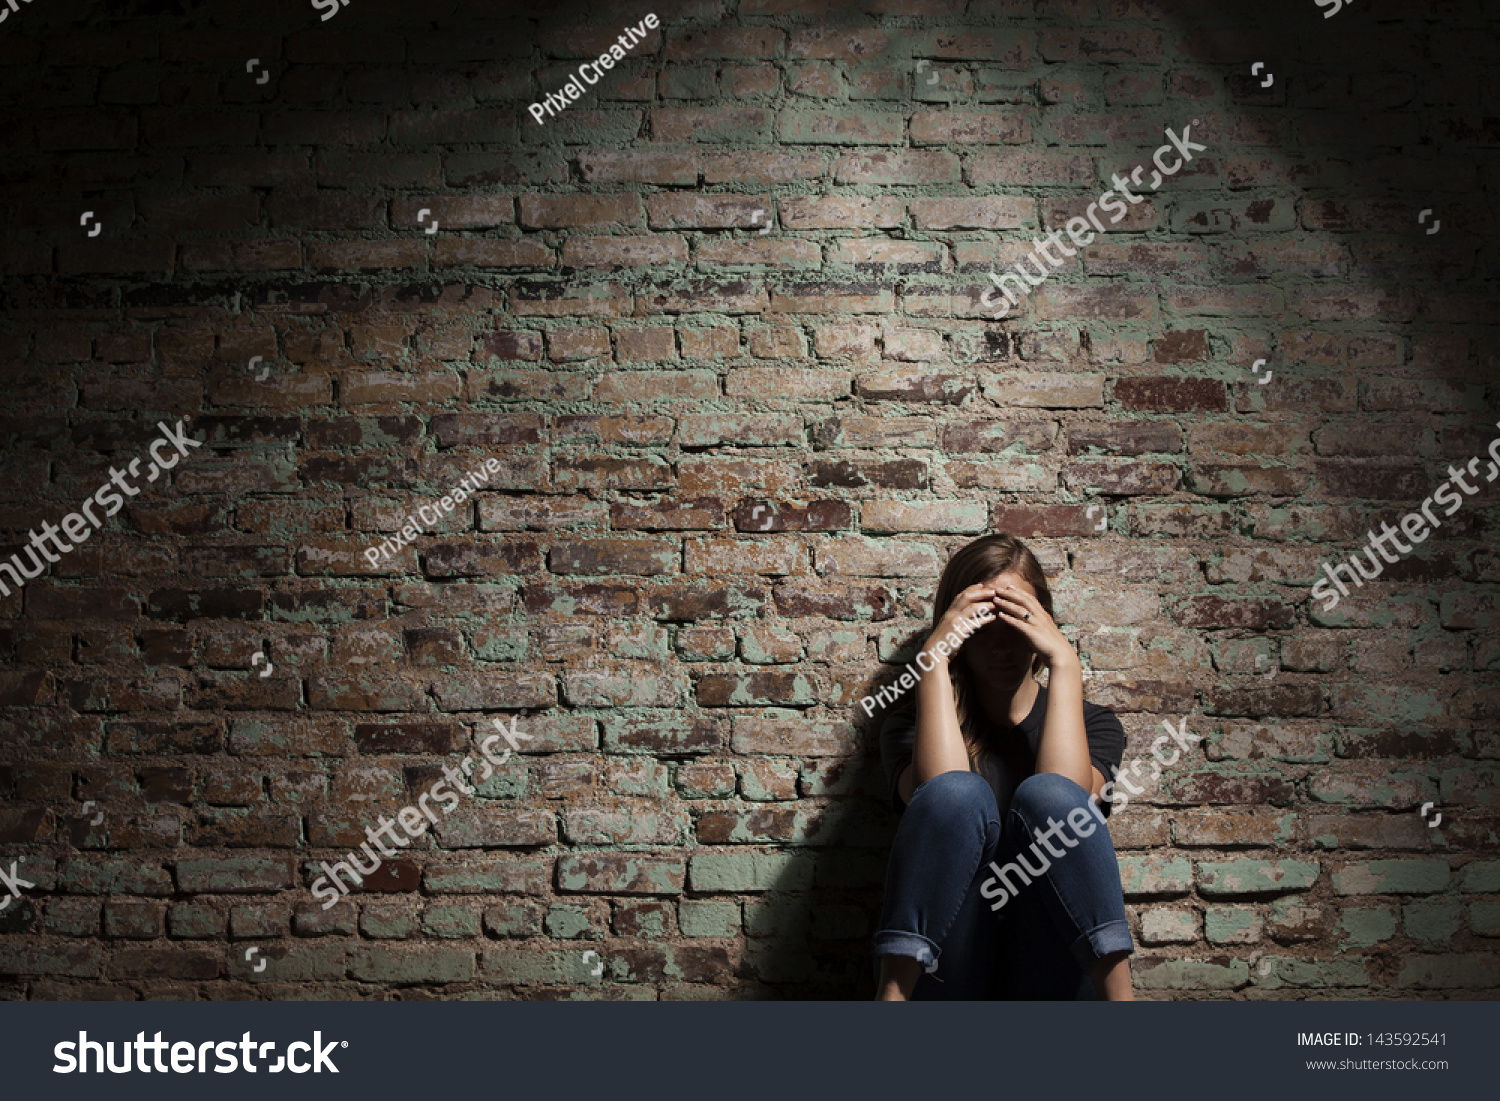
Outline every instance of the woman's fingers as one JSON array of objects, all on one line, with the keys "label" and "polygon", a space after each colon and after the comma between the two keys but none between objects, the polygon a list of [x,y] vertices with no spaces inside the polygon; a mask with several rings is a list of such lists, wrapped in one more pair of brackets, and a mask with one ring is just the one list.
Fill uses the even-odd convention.
[{"label": "woman's fingers", "polygon": [[1033,612],[1018,601],[1007,604],[1002,602],[1003,598],[998,598],[995,607],[1006,622],[1014,626],[1035,643],[1037,637],[1033,633],[1043,620],[1044,613]]},{"label": "woman's fingers", "polygon": [[998,591],[999,595],[1033,609],[1038,608],[1040,604],[1033,595],[1015,586],[1006,586]]},{"label": "woman's fingers", "polygon": [[1026,602],[1020,599],[1015,595],[1010,593],[1000,592],[995,598],[996,607],[1002,607],[1008,610],[1011,606],[1018,607],[1024,611],[1031,611]]},{"label": "woman's fingers", "polygon": [[1018,606],[1023,610],[1018,616],[1024,620],[1028,613],[1033,619],[1049,618],[1038,600],[1032,595],[1012,586],[1008,586],[999,592],[996,599],[1007,601]]},{"label": "woman's fingers", "polygon": [[949,616],[966,611],[973,605],[986,602],[999,590],[985,586],[971,586],[956,597],[948,612]]},{"label": "woman's fingers", "polygon": [[[999,590],[992,586],[976,585],[962,591],[951,604],[940,625],[947,629],[946,633],[951,634],[963,621],[985,625],[997,619],[992,601]],[[965,628],[964,635],[972,634],[973,628]]]}]

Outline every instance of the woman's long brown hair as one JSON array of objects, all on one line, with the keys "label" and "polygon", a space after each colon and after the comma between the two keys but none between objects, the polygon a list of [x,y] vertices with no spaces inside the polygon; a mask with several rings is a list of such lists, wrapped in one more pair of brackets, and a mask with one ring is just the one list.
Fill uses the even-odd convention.
[{"label": "woman's long brown hair", "polygon": [[[1035,589],[1038,601],[1050,616],[1054,616],[1052,596],[1043,571],[1036,557],[1018,538],[1007,534],[994,534],[977,539],[956,551],[949,560],[940,578],[934,599],[933,632],[958,594],[967,588],[1008,572],[1015,572]],[[973,674],[962,659],[948,662],[949,675],[953,685],[960,728],[972,768],[976,769],[984,751],[982,727],[971,703],[975,698]],[[1034,676],[1046,665],[1040,655],[1036,655],[1031,669]]]}]

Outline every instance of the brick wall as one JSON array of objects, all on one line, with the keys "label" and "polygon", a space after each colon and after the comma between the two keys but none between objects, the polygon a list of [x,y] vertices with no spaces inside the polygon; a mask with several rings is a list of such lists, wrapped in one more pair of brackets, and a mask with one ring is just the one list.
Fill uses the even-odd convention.
[{"label": "brick wall", "polygon": [[[1497,17],[1472,0],[1423,6],[1364,0],[1325,20],[1318,6],[1118,0],[704,0],[656,5],[664,25],[545,126],[525,110],[650,10],[351,2],[325,23],[307,8],[36,2],[0,26],[5,131],[4,554],[71,510],[180,417],[203,442],[88,541],[0,604],[0,861],[32,884],[0,913],[0,987],[8,998],[699,998],[869,996],[869,946],[893,824],[860,698],[907,659],[948,553],[998,528],[1025,537],[1045,563],[1096,700],[1119,711],[1140,757],[1167,718],[1207,737],[1113,820],[1146,997],[1467,997],[1500,994],[1494,511],[1491,491],[1330,614],[1307,596],[1319,563],[1347,556],[1377,518],[1397,519],[1493,437]],[[1206,151],[1000,321],[979,296],[1042,227],[1058,227],[1187,124]],[[329,911],[309,891],[320,872],[456,765],[499,715],[534,737],[449,815]],[[499,469],[434,530],[373,568],[363,555],[487,458]]]}]

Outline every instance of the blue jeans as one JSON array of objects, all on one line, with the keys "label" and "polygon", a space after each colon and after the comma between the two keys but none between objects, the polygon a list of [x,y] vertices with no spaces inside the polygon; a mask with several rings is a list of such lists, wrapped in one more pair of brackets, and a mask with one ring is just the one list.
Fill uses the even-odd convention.
[{"label": "blue jeans", "polygon": [[[974,772],[950,771],[918,785],[898,827],[891,854],[881,926],[874,938],[875,956],[910,956],[925,966],[912,997],[925,1000],[1087,1000],[1097,998],[1088,975],[1097,961],[1108,954],[1134,950],[1125,913],[1117,859],[1110,836],[1091,810],[1088,794],[1075,782],[1052,772],[1030,776],[1017,787],[1002,827],[993,790]],[[1051,847],[1062,855],[1049,857],[1043,845],[1033,847],[1036,831],[1047,831],[1050,819],[1064,822],[1075,808],[1085,808],[1094,829],[1087,838],[1070,828],[1053,835]],[[991,861],[1002,867],[1019,857],[1033,874],[1028,886],[1013,872],[982,897],[980,887],[996,876]],[[1001,884],[1018,887],[997,912],[991,909]]]}]

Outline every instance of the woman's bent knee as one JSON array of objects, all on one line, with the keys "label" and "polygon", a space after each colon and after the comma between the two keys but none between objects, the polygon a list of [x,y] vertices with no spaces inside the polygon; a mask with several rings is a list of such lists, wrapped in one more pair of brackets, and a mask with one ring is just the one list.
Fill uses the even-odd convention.
[{"label": "woman's bent knee", "polygon": [[906,814],[930,815],[945,818],[995,817],[997,809],[993,791],[986,780],[975,772],[955,770],[939,774],[917,786],[907,807]]},{"label": "woman's bent knee", "polygon": [[1027,817],[1040,820],[1049,816],[1064,817],[1071,809],[1089,806],[1090,794],[1074,781],[1058,773],[1037,773],[1023,780],[1012,797],[1012,807],[1020,811]]}]

